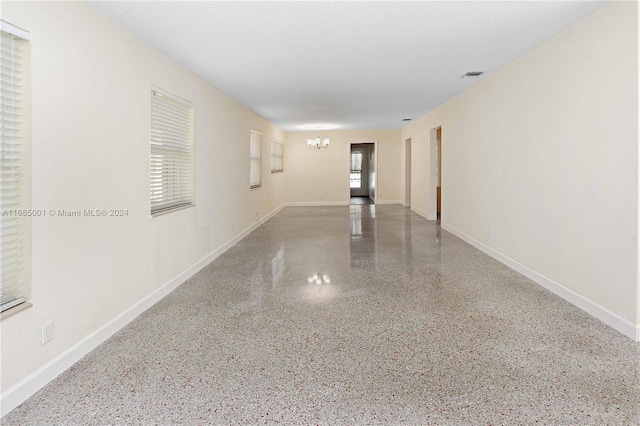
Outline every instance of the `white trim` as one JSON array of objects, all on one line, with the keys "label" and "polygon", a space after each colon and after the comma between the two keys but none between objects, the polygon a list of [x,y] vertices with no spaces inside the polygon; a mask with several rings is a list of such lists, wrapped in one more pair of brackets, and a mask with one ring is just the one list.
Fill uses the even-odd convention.
[{"label": "white trim", "polygon": [[[374,150],[374,172],[375,178],[374,187],[375,189],[373,203],[378,204],[378,169],[378,148],[377,146],[378,140],[370,141],[354,142],[350,142],[349,149],[350,147],[349,153],[349,157],[348,170],[350,170],[351,164],[351,152],[353,145],[370,144],[374,145],[373,152]],[[369,185],[368,178],[367,176],[367,185]],[[351,188],[349,188],[349,192],[351,195]]]},{"label": "white trim", "polygon": [[496,250],[473,238],[455,229],[448,225],[443,224],[442,228],[460,238],[471,245],[542,286],[616,330],[628,337],[636,341],[640,341],[640,324],[634,324],[630,321],[621,317],[615,313],[587,298],[545,276]]},{"label": "white trim", "polygon": [[290,207],[314,206],[338,206],[349,205],[349,201],[327,201],[325,202],[289,202],[285,203],[285,206]]},{"label": "white trim", "polygon": [[429,217],[427,213],[417,209],[418,208],[412,207],[410,207],[411,211],[423,217],[428,220],[432,221],[433,220],[437,220],[437,217],[431,218]]},{"label": "white trim", "polygon": [[375,203],[380,205],[385,204],[398,204],[403,205],[402,201],[400,200],[379,200]]},{"label": "white trim", "polygon": [[[350,201],[328,201],[326,202],[289,202],[285,203],[285,206],[290,207],[315,206],[335,206],[350,205]],[[374,203],[379,205],[386,204],[398,204],[402,205],[402,201],[398,200],[380,200]]]},{"label": "white trim", "polygon": [[411,174],[413,170],[413,160],[412,153],[413,155],[412,137],[410,136],[404,138],[404,143],[402,144],[403,158],[402,156],[403,170],[403,187],[402,185],[403,201],[400,203],[405,207],[411,207],[411,189],[409,192],[409,202],[407,202],[407,169],[406,165],[407,161],[407,142],[409,142],[410,151],[409,166],[409,184],[412,185],[412,178]]},{"label": "white trim", "polygon": [[30,32],[6,22],[7,21],[0,20],[0,30],[4,32],[8,33],[21,38],[25,40],[30,40]]},{"label": "white trim", "polygon": [[[0,401],[1,409],[0,417],[4,416],[21,404],[43,387],[144,312],[230,248],[260,226],[261,222],[256,222],[212,252],[204,257],[169,281],[133,305],[98,329],[94,331],[64,352],[33,372],[23,379],[2,393]],[[265,222],[280,211],[285,205],[281,205],[263,218]]]}]

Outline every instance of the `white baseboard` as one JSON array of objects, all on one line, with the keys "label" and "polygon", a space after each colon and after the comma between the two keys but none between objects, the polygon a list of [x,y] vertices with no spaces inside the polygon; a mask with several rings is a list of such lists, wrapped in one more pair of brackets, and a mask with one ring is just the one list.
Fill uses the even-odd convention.
[{"label": "white baseboard", "polygon": [[411,211],[423,217],[428,220],[435,220],[438,218],[431,218],[427,213],[420,210],[414,207],[410,207]]},{"label": "white baseboard", "polygon": [[320,202],[288,202],[284,205],[288,207],[319,206],[340,206],[349,205],[349,201],[322,201]]},{"label": "white baseboard", "polygon": [[[295,207],[326,206],[339,206],[350,205],[350,201],[331,201],[309,202],[289,202],[284,204],[288,207]],[[386,204],[402,204],[402,202],[398,200],[379,200],[374,203],[379,205]]]},{"label": "white baseboard", "polygon": [[[87,336],[77,343],[2,393],[0,401],[1,410],[0,416],[4,416],[21,404],[43,387],[94,349],[187,280],[254,230],[260,226],[260,221],[255,223],[209,254],[204,257],[169,281],[133,305],[113,319]],[[281,205],[265,216],[262,221],[266,221],[281,210],[285,205]]]},{"label": "white baseboard", "polygon": [[586,312],[611,327],[635,341],[640,341],[640,324],[634,324],[602,306],[566,287],[492,248],[477,240],[443,223],[442,228],[451,233],[509,267],[530,279]]}]

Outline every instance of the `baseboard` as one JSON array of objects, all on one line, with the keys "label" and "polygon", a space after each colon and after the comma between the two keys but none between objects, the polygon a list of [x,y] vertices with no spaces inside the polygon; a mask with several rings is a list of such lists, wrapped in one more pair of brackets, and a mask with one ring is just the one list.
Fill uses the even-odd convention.
[{"label": "baseboard", "polygon": [[321,202],[289,202],[285,203],[285,206],[290,207],[316,206],[340,206],[349,205],[349,201],[323,201]]},{"label": "baseboard", "polygon": [[455,235],[476,248],[530,279],[586,312],[604,323],[635,341],[640,341],[640,324],[634,324],[602,306],[524,265],[496,250],[448,225],[443,224],[442,228]]},{"label": "baseboard", "polygon": [[411,211],[423,217],[428,220],[436,220],[436,218],[431,218],[427,213],[420,210],[414,207],[410,207]]},{"label": "baseboard", "polygon": [[[339,206],[348,205],[351,203],[348,201],[323,201],[319,202],[288,202],[284,204],[288,207],[292,207],[315,206]],[[379,200],[374,203],[379,205],[386,204],[402,204],[401,200]]]},{"label": "baseboard", "polygon": [[[212,252],[204,257],[169,281],[133,305],[113,319],[81,340],[61,354],[30,374],[19,382],[2,393],[0,401],[1,411],[0,416],[4,416],[21,404],[43,387],[125,326],[179,286],[262,224],[258,220],[256,222]],[[285,205],[281,205],[263,217],[263,221],[266,221],[281,210]]]},{"label": "baseboard", "polygon": [[[258,228],[261,224],[258,218],[255,223],[248,227],[239,234],[234,237],[233,239],[226,243],[217,250],[224,248],[224,250],[215,257],[217,257],[224,252],[241,240],[254,230]],[[284,203],[261,218],[263,222],[267,221],[285,207]]]}]

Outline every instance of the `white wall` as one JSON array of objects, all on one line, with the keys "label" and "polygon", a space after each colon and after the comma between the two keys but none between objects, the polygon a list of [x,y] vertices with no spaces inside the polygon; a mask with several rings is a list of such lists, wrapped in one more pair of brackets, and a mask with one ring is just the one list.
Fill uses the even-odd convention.
[{"label": "white wall", "polygon": [[[350,147],[351,143],[376,142],[377,170],[377,181],[376,185],[377,199],[380,203],[401,203],[402,167],[402,151],[400,137],[400,130],[336,130],[317,132],[290,132],[286,134],[285,160],[286,182],[286,202],[292,204],[348,204],[350,196],[349,185]],[[322,138],[331,138],[330,148],[317,150],[308,148],[306,141],[319,135]]]},{"label": "white wall", "polygon": [[[436,139],[432,141],[430,132],[442,124],[443,116],[443,108],[439,107],[416,120],[402,129],[402,140],[411,139],[411,165],[409,174],[411,181],[411,191],[410,198],[412,210],[431,220],[435,220],[435,192],[430,191],[435,187],[435,170],[429,166],[437,159],[430,154],[430,144]],[[402,187],[403,191],[402,199],[406,201],[405,190],[406,186],[403,181]],[[402,143],[402,157],[405,158],[406,144]],[[407,179],[403,162],[403,170],[402,175]],[[433,209],[433,214],[429,211]]]},{"label": "white wall", "polygon": [[443,174],[442,225],[633,338],[638,331],[637,227],[638,211],[638,54],[636,2],[607,5],[502,69],[487,77],[462,94],[403,129],[402,138],[413,138],[412,203],[419,210],[426,207],[431,197],[431,185],[425,171],[431,160],[428,153],[429,130],[442,123]]},{"label": "white wall", "polygon": [[[135,314],[136,304],[167,284],[176,285],[213,257],[244,230],[255,224],[257,211],[264,216],[284,203],[284,174],[269,174],[270,136],[284,141],[283,132],[80,2],[2,2],[2,19],[32,32],[32,207],[39,209],[116,208],[129,210],[127,218],[49,217],[32,220],[32,307],[1,321],[3,413],[19,398],[21,386],[28,386],[36,370],[83,345],[82,351],[100,342],[86,340],[105,327],[99,337],[109,333]],[[196,207],[152,218],[149,212],[149,125],[151,84],[195,103]],[[248,150],[250,128],[263,133],[263,188],[249,191]],[[51,319],[54,324],[54,340],[41,346],[40,326]],[[120,317],[130,307],[134,310]]]},{"label": "white wall", "polygon": [[[333,141],[329,150],[312,151],[306,148],[306,140],[318,132],[297,132],[286,134],[285,174],[269,174],[269,137],[285,140],[281,131],[81,3],[2,2],[2,19],[32,33],[32,207],[46,209],[121,208],[130,210],[127,218],[40,218],[32,223],[32,307],[1,322],[3,413],[8,407],[5,400],[37,373],[82,343],[85,350],[99,341],[86,341],[98,331],[112,332],[125,311],[169,284],[176,284],[255,222],[255,213],[268,214],[286,201],[293,203],[348,202],[349,143],[377,141],[379,202],[398,202],[403,199],[403,140],[412,138],[412,207],[423,212],[429,204],[429,130],[443,124],[443,225],[512,266],[532,271],[529,275],[626,333],[640,322],[637,264],[638,174],[637,4],[619,3],[608,5],[402,130],[320,132]],[[192,101],[196,107],[196,207],[154,218],[149,216],[149,89],[152,84]],[[263,189],[248,190],[248,129],[263,132]],[[51,319],[54,323],[55,339],[44,346],[40,344],[40,326]]]}]

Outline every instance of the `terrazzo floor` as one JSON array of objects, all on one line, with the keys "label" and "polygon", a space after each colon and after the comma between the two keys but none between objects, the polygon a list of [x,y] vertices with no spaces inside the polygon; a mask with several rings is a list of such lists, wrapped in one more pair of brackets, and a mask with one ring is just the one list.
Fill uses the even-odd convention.
[{"label": "terrazzo floor", "polygon": [[4,425],[86,425],[127,424],[192,425],[217,424],[457,425],[538,424],[561,425],[640,425],[640,346],[425,219],[400,206],[353,205],[333,207],[287,207],[169,295],[1,420]]},{"label": "terrazzo floor", "polygon": [[351,205],[366,204],[374,204],[373,200],[368,196],[351,196],[350,199],[350,203]]}]

